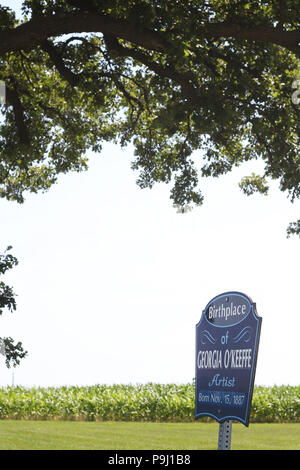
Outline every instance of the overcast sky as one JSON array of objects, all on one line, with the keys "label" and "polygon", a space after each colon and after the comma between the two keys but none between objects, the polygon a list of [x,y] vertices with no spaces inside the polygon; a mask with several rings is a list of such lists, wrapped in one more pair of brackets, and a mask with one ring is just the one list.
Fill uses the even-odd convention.
[{"label": "overcast sky", "polygon": [[[300,311],[299,292],[300,241],[296,238],[286,239],[286,226],[300,217],[299,200],[292,205],[274,182],[268,197],[260,195],[245,197],[238,188],[240,178],[262,168],[259,162],[249,163],[218,179],[205,179],[200,183],[205,199],[203,206],[185,214],[177,214],[169,198],[170,187],[160,184],[151,189],[142,190],[134,183],[139,174],[130,170],[130,162],[134,159],[132,147],[122,151],[118,146],[105,145],[101,155],[90,154],[90,169],[85,173],[63,175],[47,194],[27,195],[24,205],[0,200],[1,253],[9,245],[13,245],[12,253],[19,259],[19,265],[0,279],[12,286],[17,294],[17,311],[13,314],[6,312],[0,319],[0,334],[21,341],[30,354],[13,373],[16,385],[49,385],[110,383],[185,382],[193,380],[195,365],[195,327],[206,304],[216,295],[231,290],[240,291],[250,296],[257,305],[258,314],[263,318],[255,384],[300,384],[299,352]],[[0,358],[0,385],[12,384],[12,375]],[[197,151],[193,157],[196,162],[200,155]]]},{"label": "overcast sky", "polygon": [[[299,218],[299,202],[291,204],[274,184],[268,197],[257,195],[248,198],[239,191],[238,182],[242,176],[257,168],[258,163],[247,164],[230,174],[214,180],[203,180],[204,205],[186,214],[177,214],[169,199],[170,187],[160,184],[150,190],[142,190],[134,183],[138,175],[129,168],[134,153],[131,148],[122,151],[115,145],[106,145],[101,155],[91,155],[89,171],[63,175],[47,194],[28,195],[24,204],[0,200],[2,252],[9,243],[20,264],[2,278],[16,290],[18,307],[15,313],[6,313],[1,319],[1,336],[9,336],[22,341],[30,355],[15,371],[15,383],[29,385],[83,384],[122,382],[186,382],[194,377],[195,327],[205,306],[214,295],[233,290],[244,292],[256,302],[258,313],[263,319],[256,383],[265,384],[280,383],[299,384],[299,289],[300,241],[296,238],[287,239],[285,231],[288,223]],[[11,372],[3,369],[1,384],[11,383]]]}]

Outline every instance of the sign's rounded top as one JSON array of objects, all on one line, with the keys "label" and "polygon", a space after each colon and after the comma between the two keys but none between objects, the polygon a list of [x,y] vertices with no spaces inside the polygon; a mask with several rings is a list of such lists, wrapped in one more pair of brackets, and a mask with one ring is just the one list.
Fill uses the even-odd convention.
[{"label": "sign's rounded top", "polygon": [[238,292],[226,292],[213,298],[207,305],[203,313],[208,322],[214,325],[214,326],[227,327],[234,325],[245,319],[250,312],[253,303],[249,297],[242,293]]}]

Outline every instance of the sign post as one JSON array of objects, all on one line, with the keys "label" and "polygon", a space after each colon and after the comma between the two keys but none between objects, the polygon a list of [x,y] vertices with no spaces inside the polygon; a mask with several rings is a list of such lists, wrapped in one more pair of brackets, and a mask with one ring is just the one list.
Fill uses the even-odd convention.
[{"label": "sign post", "polygon": [[231,439],[232,420],[240,421],[243,425],[248,426],[253,390],[262,318],[257,315],[256,306],[249,297],[242,293],[233,291],[221,294],[213,298],[206,306],[196,327],[196,374],[195,419],[204,416],[210,416],[220,423],[218,449],[230,449]]},{"label": "sign post", "polygon": [[232,425],[232,420],[227,420],[222,423],[219,424],[219,431],[218,446],[218,450],[230,450],[231,443]]}]

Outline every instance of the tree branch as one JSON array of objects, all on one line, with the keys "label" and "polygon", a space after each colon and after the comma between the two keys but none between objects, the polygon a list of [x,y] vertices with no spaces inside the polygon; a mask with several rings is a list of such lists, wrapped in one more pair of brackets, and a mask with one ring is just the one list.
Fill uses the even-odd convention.
[{"label": "tree branch", "polygon": [[[64,34],[88,32],[108,34],[128,41],[152,51],[168,52],[169,42],[166,33],[147,29],[140,29],[128,21],[113,18],[109,15],[81,10],[68,13],[57,13],[50,16],[36,16],[29,21],[13,29],[0,32],[0,56],[10,51],[34,49],[42,42],[50,37],[56,37]],[[300,56],[300,30],[286,31],[278,28],[266,27],[257,27],[247,28],[238,24],[228,23],[210,23],[210,24],[198,27],[196,32],[199,38],[214,39],[222,38],[245,39],[251,41],[260,41],[280,45]]]},{"label": "tree branch", "polygon": [[141,52],[133,49],[124,47],[113,37],[105,35],[104,37],[106,45],[108,49],[113,55],[123,57],[130,57],[140,62],[156,73],[162,77],[168,78],[174,81],[181,86],[184,93],[190,97],[195,98],[197,94],[196,89],[191,82],[191,77],[184,73],[178,73],[171,65],[164,67],[156,62],[154,62],[147,56]]},{"label": "tree branch", "polygon": [[284,27],[284,23],[286,22],[286,1],[284,0],[279,0],[279,11],[280,19],[277,27],[281,29],[285,28]]},{"label": "tree branch", "polygon": [[114,19],[107,15],[84,12],[73,12],[71,13],[58,13],[51,16],[43,17],[35,17],[28,22],[24,23],[10,31],[5,31],[0,33],[0,56],[10,51],[23,50],[30,50],[38,46],[42,42],[50,37],[56,37],[65,34],[87,32],[110,34],[124,39],[137,44],[149,50],[162,51],[166,48],[166,42],[162,40],[160,33],[150,31],[145,29],[141,31],[130,23],[124,20]]},{"label": "tree branch", "polygon": [[62,77],[73,87],[78,85],[80,80],[79,76],[66,67],[61,56],[58,52],[56,47],[49,40],[45,40],[41,42],[41,46],[44,51],[47,52],[53,63],[59,72]]},{"label": "tree branch", "polygon": [[21,144],[29,145],[30,141],[28,132],[27,127],[24,120],[24,111],[23,106],[20,100],[14,80],[10,80],[12,81],[12,86],[8,85],[6,87],[6,96],[8,104],[12,106],[15,118],[15,121],[18,133],[19,139]]},{"label": "tree branch", "polygon": [[197,32],[200,37],[217,39],[220,38],[246,39],[252,41],[260,41],[279,45],[288,49],[300,56],[300,30],[288,31],[284,31],[276,28],[266,27],[260,27],[246,28],[238,24],[222,23],[217,23],[201,27]]}]

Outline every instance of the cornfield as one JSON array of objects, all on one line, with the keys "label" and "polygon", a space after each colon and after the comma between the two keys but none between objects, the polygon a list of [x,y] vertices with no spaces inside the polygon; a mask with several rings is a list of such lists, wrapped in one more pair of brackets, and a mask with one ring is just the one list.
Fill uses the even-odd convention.
[{"label": "cornfield", "polygon": [[[194,384],[159,384],[149,383],[138,385],[121,385],[70,386],[41,388],[10,387],[0,388],[0,419],[38,419],[85,420],[94,421],[99,420],[132,421],[170,421],[183,422],[194,421],[194,407],[195,393]],[[259,386],[254,389],[250,419],[251,422],[300,422],[300,386],[283,386],[265,387]],[[210,420],[208,417],[201,420]]]}]

